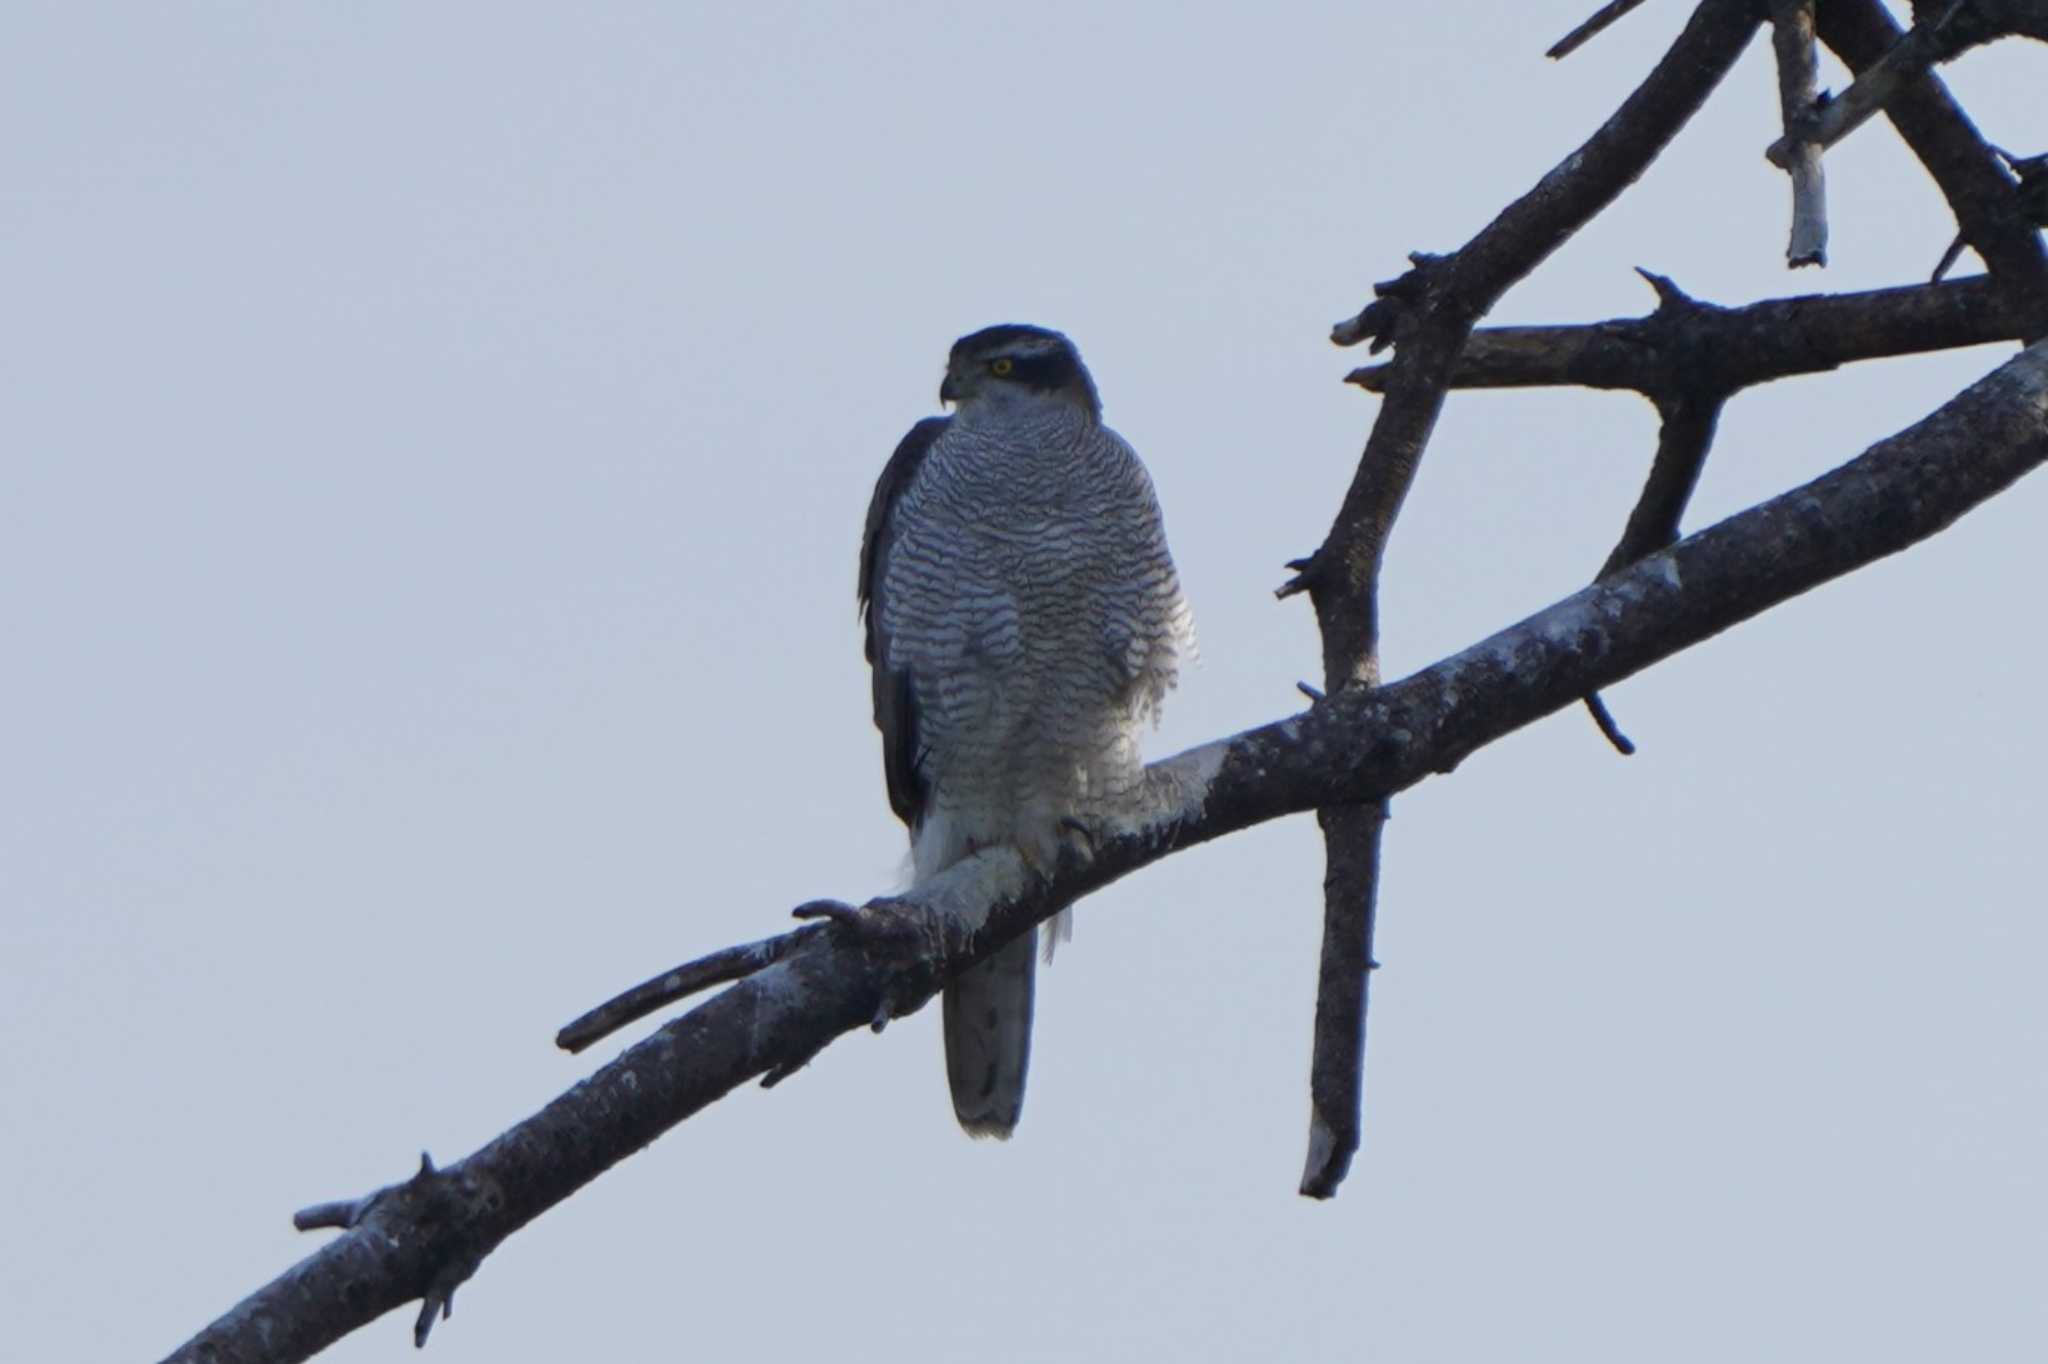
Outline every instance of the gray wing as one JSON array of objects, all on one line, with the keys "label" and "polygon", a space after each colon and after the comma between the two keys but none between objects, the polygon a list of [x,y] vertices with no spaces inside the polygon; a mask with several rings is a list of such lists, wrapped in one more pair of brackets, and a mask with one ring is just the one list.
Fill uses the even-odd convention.
[{"label": "gray wing", "polygon": [[878,480],[867,514],[860,553],[858,603],[866,627],[865,654],[872,668],[874,720],[882,735],[885,777],[892,810],[914,830],[921,817],[929,790],[922,776],[916,709],[909,672],[890,668],[885,624],[887,588],[886,553],[893,536],[892,515],[930,448],[948,426],[951,418],[933,417],[919,421],[899,443]]}]

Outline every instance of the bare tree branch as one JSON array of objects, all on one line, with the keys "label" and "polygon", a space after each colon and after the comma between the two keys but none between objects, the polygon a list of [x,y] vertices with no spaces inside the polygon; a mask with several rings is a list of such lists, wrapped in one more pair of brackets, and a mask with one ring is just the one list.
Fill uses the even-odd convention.
[{"label": "bare tree branch", "polygon": [[[1682,516],[1701,474],[1727,394],[1705,389],[1661,396],[1657,401],[1661,419],[1658,445],[1648,477],[1615,548],[1610,553],[1596,578],[1603,578],[1677,541]],[[1592,693],[1585,698],[1586,707],[1600,732],[1622,756],[1633,756],[1637,746],[1622,732],[1600,693]]]},{"label": "bare tree branch", "polygon": [[[1779,168],[1789,170],[1802,156],[1804,147],[1819,150],[1834,146],[1887,105],[1910,80],[1961,50],[1950,46],[1961,27],[1954,22],[1964,7],[1962,0],[1946,0],[1939,12],[1901,36],[1864,69],[1842,95],[1819,105],[1812,90],[1796,104],[1786,94],[1783,56],[1781,51],[1781,98],[1786,98],[1784,134],[1766,150],[1766,158]],[[1812,7],[1807,5],[1807,44],[1811,56]],[[1786,0],[1773,0],[1774,20],[1780,10],[1795,7]]]},{"label": "bare tree branch", "polygon": [[1825,266],[1828,231],[1824,171],[1819,143],[1800,134],[1819,96],[1814,14],[1815,0],[1772,0],[1771,13],[1785,147],[1784,159],[1775,162],[1787,171],[1791,182],[1793,211],[1787,253],[1789,267]]},{"label": "bare tree branch", "polygon": [[[2048,40],[2048,3],[2035,0],[1916,0],[1914,28],[1900,35],[1886,15],[1884,22],[1894,35],[1889,47],[1866,63],[1858,63],[1858,77],[1841,96],[1821,104],[1809,96],[1794,113],[1789,107],[1783,136],[1766,149],[1767,158],[1782,169],[1789,169],[1806,143],[1824,149],[1841,141],[1894,99],[1909,82],[1934,66],[1951,60],[1974,47],[2013,34]],[[1773,0],[1774,20],[1778,11],[1798,0]],[[1868,16],[1860,16],[1852,22],[1864,23]]]},{"label": "bare tree branch", "polygon": [[[1705,101],[1746,47],[1760,20],[1747,0],[1704,0],[1655,69],[1588,140],[1451,257],[1414,256],[1410,274],[1379,289],[1380,299],[1332,333],[1339,344],[1396,342],[1386,398],[1328,537],[1280,594],[1308,591],[1322,634],[1326,687],[1379,684],[1378,589],[1387,543],[1441,409],[1452,369],[1472,327],[1506,291],[1633,183]],[[1332,1196],[1359,1141],[1367,974],[1348,965],[1367,960],[1376,904],[1381,811],[1325,822],[1324,940],[1311,1068],[1312,1102],[1303,1194]],[[1346,1103],[1342,1112],[1325,1108],[1332,1099]]]},{"label": "bare tree branch", "polygon": [[[1682,518],[1704,466],[1727,392],[1703,388],[1662,394],[1656,399],[1661,419],[1658,445],[1645,485],[1629,517],[1620,540],[1605,561],[1597,577],[1603,578],[1677,541]],[[1634,754],[1635,746],[1619,728],[1601,696],[1597,692],[1587,696],[1586,705],[1600,732],[1624,757]]]},{"label": "bare tree branch", "polygon": [[1304,712],[1148,767],[1147,809],[1086,852],[1070,843],[1051,878],[1030,873],[1013,849],[986,850],[896,899],[869,903],[870,932],[828,928],[668,1025],[453,1167],[422,1172],[348,1217],[348,1230],[239,1304],[169,1356],[180,1364],[299,1361],[352,1330],[413,1299],[435,1306],[501,1241],[616,1163],[750,1078],[804,1062],[838,1036],[867,1024],[881,1008],[915,1009],[949,976],[1083,896],[1170,853],[1285,814],[1374,803],[1457,764],[1476,749],[1809,589],[1932,535],[2048,460],[2048,342],[2031,347],[1914,426],[1822,477],[1696,534],[1413,676],[1383,687],[1349,686]]},{"label": "bare tree branch", "polygon": [[1659,405],[1662,418],[1658,445],[1646,483],[1618,543],[1603,564],[1598,576],[1603,578],[1676,542],[1683,513],[1695,488],[1713,439],[1723,400],[1718,392],[1673,396]]},{"label": "bare tree branch", "polygon": [[751,975],[784,958],[808,936],[826,931],[815,924],[771,938],[736,946],[673,968],[592,1009],[558,1030],[556,1046],[571,1053],[580,1052],[615,1031],[695,993]]},{"label": "bare tree branch", "polygon": [[1326,851],[1324,927],[1320,952],[1310,1074],[1311,1113],[1309,1143],[1298,1191],[1306,1197],[1334,1197],[1362,1140],[1363,1063],[1371,973],[1378,967],[1373,957],[1381,848],[1389,808],[1382,802],[1326,807],[1316,812]]},{"label": "bare tree branch", "polygon": [[[1848,363],[2022,338],[2029,322],[2025,301],[1984,275],[1954,282],[1851,293],[1780,298],[1729,308],[1701,302],[1696,308],[1581,325],[1485,328],[1473,332],[1449,378],[1453,389],[1573,386],[1634,391],[1654,398],[1687,380],[1709,375],[1714,385],[1736,389],[1796,375],[1823,372]],[[1376,393],[1385,390],[1390,367],[1383,364],[1353,370],[1346,380]]]}]

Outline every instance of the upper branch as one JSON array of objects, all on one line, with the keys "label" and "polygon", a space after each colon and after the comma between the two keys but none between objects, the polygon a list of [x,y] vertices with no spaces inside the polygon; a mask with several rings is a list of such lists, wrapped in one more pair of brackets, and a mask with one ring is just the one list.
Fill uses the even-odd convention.
[{"label": "upper branch", "polygon": [[[1955,213],[1962,238],[1982,257],[1991,273],[2012,291],[2026,321],[2022,335],[2029,340],[2048,334],[2048,255],[2044,253],[2037,228],[2028,217],[2014,182],[1936,75],[1924,72],[1905,81],[1884,105],[1887,116],[1935,180]],[[1828,0],[1817,14],[1819,37],[1860,75],[1884,61],[1902,35],[1878,0]]]},{"label": "upper branch", "polygon": [[[1817,585],[1928,537],[2048,460],[2048,342],[2031,347],[1920,423],[1821,478],[1692,536],[1413,676],[1381,688],[1347,687],[1306,712],[1188,752],[1148,768],[1149,805],[1141,817],[1099,839],[1091,856],[1070,844],[1050,879],[1030,873],[1012,849],[987,850],[874,910],[906,927],[888,939],[862,940],[837,929],[809,935],[778,960],[669,1024],[465,1160],[440,1172],[437,1197],[380,1199],[352,1228],[251,1296],[171,1355],[175,1361],[299,1360],[402,1303],[448,1290],[451,1264],[465,1272],[502,1240],[617,1162],[750,1078],[802,1063],[838,1036],[868,1023],[886,1000],[914,1008],[949,976],[1081,897],[1172,852],[1270,819],[1327,805],[1372,802],[1451,768],[1481,746]],[[413,1207],[430,1208],[433,1224],[415,1225]]]},{"label": "upper branch", "polygon": [[1439,412],[1453,366],[1474,323],[1512,286],[1631,185],[1692,116],[1739,57],[1760,22],[1748,0],[1704,0],[1656,68],[1593,135],[1451,257],[1422,259],[1409,277],[1381,288],[1381,299],[1332,331],[1338,344],[1399,341],[1383,407],[1329,537],[1290,588],[1310,590],[1323,631],[1326,665],[1367,655],[1360,641],[1377,639],[1376,611],[1351,612],[1349,604],[1372,599],[1388,535]]},{"label": "upper branch", "polygon": [[[1895,98],[1914,77],[1974,47],[2013,34],[2048,40],[2048,2],[2035,0],[1915,0],[1915,25],[1902,35],[1884,18],[1893,35],[1890,45],[1868,62],[1857,62],[1858,76],[1841,96],[1821,103],[1810,95],[1787,121],[1784,134],[1766,150],[1766,157],[1782,168],[1789,168],[1802,143],[1825,149],[1842,140]],[[1858,16],[1850,22],[1867,23],[1867,16]],[[1775,6],[1790,0],[1772,0]]]},{"label": "upper branch", "polygon": [[[1472,333],[1449,379],[1453,388],[1570,386],[1638,391],[1652,398],[1703,385],[1726,392],[1784,377],[1833,369],[1845,363],[2022,338],[2028,325],[2025,301],[1984,275],[1958,281],[1853,293],[1780,298],[1728,309],[1703,303],[1689,308],[1661,307],[1649,316],[1579,325],[1484,328]],[[1346,380],[1378,393],[1390,382],[1389,365],[1355,369]]]}]

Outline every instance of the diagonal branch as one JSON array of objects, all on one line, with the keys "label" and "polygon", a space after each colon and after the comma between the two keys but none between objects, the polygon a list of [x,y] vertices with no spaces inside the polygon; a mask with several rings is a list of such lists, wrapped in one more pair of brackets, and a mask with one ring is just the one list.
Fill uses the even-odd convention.
[{"label": "diagonal branch", "polygon": [[1307,711],[1152,765],[1144,815],[1098,841],[1092,857],[1069,845],[1051,878],[1029,874],[1013,849],[988,850],[867,913],[886,930],[865,938],[837,928],[811,936],[771,965],[673,1021],[457,1165],[407,1181],[415,1196],[372,1200],[346,1231],[222,1316],[169,1357],[180,1364],[302,1360],[348,1332],[410,1301],[441,1294],[506,1238],[612,1166],[747,1080],[806,1060],[838,1036],[867,1024],[885,1001],[916,1008],[949,976],[1086,894],[1169,854],[1267,820],[1312,809],[1370,804],[1453,767],[1478,748],[1807,590],[1928,537],[2048,461],[2048,342],[2033,346],[1914,426],[1822,477],[1694,535],[1413,676],[1380,688],[1350,686]]},{"label": "diagonal branch", "polygon": [[1696,487],[1715,432],[1724,397],[1716,392],[1676,395],[1660,403],[1661,422],[1658,445],[1647,480],[1620,539],[1603,564],[1598,576],[1602,579],[1678,541],[1682,516]]},{"label": "diagonal branch", "polygon": [[[1722,391],[1705,389],[1673,393],[1656,399],[1661,421],[1657,448],[1647,479],[1616,546],[1606,559],[1596,579],[1606,577],[1676,542],[1683,514],[1699,481],[1727,394]],[[1624,756],[1633,755],[1636,746],[1620,729],[1601,695],[1597,691],[1584,698],[1587,709],[1604,737]]]},{"label": "diagonal branch", "polygon": [[[1339,344],[1397,342],[1387,394],[1349,489],[1326,539],[1280,594],[1308,591],[1322,638],[1326,689],[1380,683],[1378,586],[1388,540],[1441,409],[1453,367],[1474,324],[1512,287],[1634,182],[1705,101],[1746,47],[1760,20],[1750,0],[1703,0],[1658,65],[1589,139],[1450,257],[1416,256],[1410,274],[1381,288],[1379,300],[1332,332]],[[1377,896],[1378,852],[1384,810],[1324,819],[1326,854],[1324,933],[1312,1059],[1310,1132],[1301,1192],[1312,1197],[1333,1196],[1359,1143],[1367,969]]]}]

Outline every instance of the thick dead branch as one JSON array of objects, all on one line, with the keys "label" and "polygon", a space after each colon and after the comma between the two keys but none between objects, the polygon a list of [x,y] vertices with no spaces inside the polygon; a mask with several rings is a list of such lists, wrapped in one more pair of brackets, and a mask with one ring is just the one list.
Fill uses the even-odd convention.
[{"label": "thick dead branch", "polygon": [[1787,253],[1789,267],[1825,266],[1828,231],[1824,174],[1820,144],[1802,135],[1802,128],[1819,97],[1817,54],[1814,21],[1815,0],[1772,0],[1771,11],[1785,149],[1783,160],[1776,162],[1788,172],[1792,190],[1792,216]]},{"label": "thick dead branch", "polygon": [[1319,964],[1310,1079],[1311,1114],[1308,1150],[1298,1191],[1306,1197],[1334,1197],[1362,1140],[1362,1074],[1371,974],[1378,966],[1373,956],[1381,845],[1389,810],[1385,802],[1325,807],[1316,813],[1326,846],[1325,917]]},{"label": "thick dead branch", "polygon": [[[2048,254],[2044,254],[2038,231],[2025,212],[2015,185],[2002,170],[1995,155],[1932,71],[1909,78],[1884,105],[1885,113],[1936,182],[1957,217],[1959,233],[2013,298],[2024,320],[2021,336],[2030,341],[2048,334]],[[1819,38],[1860,76],[1880,64],[1903,36],[1878,0],[1830,0],[1816,13]]]},{"label": "thick dead branch", "polygon": [[870,912],[915,929],[860,936],[835,925],[671,1023],[466,1159],[435,1173],[420,1197],[377,1200],[348,1230],[245,1300],[169,1356],[180,1364],[299,1361],[385,1312],[441,1292],[511,1234],[619,1161],[749,1079],[809,1057],[838,1036],[867,1025],[885,999],[915,1008],[947,977],[1081,897],[1170,853],[1285,814],[1374,803],[1455,765],[1478,748],[1809,589],[1931,536],[2048,460],[2048,342],[2035,345],[1919,423],[1821,478],[1698,533],[1413,676],[1380,688],[1347,687],[1306,712],[1152,765],[1144,816],[1097,840],[1092,855],[1070,842],[1051,878],[1030,874],[1012,849],[987,850]]},{"label": "thick dead branch", "polygon": [[1545,52],[1545,56],[1553,60],[1560,60],[1569,55],[1642,4],[1644,0],[1611,0]]},{"label": "thick dead branch", "polygon": [[[1503,294],[1634,182],[1705,101],[1746,47],[1760,21],[1754,5],[1743,0],[1704,0],[1658,65],[1590,138],[1451,257],[1416,256],[1409,275],[1379,288],[1377,301],[1332,332],[1338,342],[1396,343],[1386,398],[1332,530],[1281,595],[1308,591],[1322,637],[1326,687],[1379,684],[1378,586],[1387,543],[1442,405],[1451,371],[1473,326]],[[1331,1195],[1356,1148],[1362,1078],[1366,973],[1325,972],[1321,978],[1312,1059],[1312,1106],[1304,1193]],[[1377,893],[1377,824],[1368,819],[1326,821],[1324,963],[1360,960],[1369,934]],[[1334,843],[1329,835],[1363,836],[1370,828],[1373,857]],[[1342,1114],[1325,1111],[1322,1100],[1347,1095],[1351,1107]],[[1344,1084],[1323,1082],[1342,1071],[1354,1077]]]},{"label": "thick dead branch", "polygon": [[[1486,328],[1473,331],[1449,378],[1453,389],[1571,386],[1634,391],[1653,397],[1699,379],[1732,390],[1790,376],[1827,371],[1842,364],[2022,338],[2028,322],[2023,301],[1984,275],[1959,281],[1854,293],[1789,297],[1725,309],[1708,303],[1680,312],[1662,308],[1649,316],[1580,325]],[[1391,367],[1378,364],[1353,371],[1346,380],[1376,393],[1386,390]]]}]

